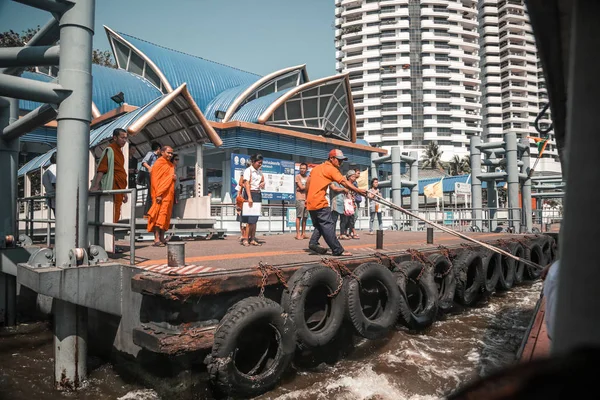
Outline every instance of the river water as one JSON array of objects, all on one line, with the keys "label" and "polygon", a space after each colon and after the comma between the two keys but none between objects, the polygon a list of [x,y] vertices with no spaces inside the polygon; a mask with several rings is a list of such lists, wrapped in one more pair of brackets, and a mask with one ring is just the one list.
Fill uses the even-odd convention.
[{"label": "river water", "polygon": [[[496,294],[478,305],[444,317],[423,333],[411,333],[402,330],[394,332],[386,340],[374,341],[353,339],[353,348],[343,359],[332,365],[324,363],[292,368],[278,388],[257,398],[263,400],[313,400],[328,399],[367,400],[438,399],[479,376],[485,376],[497,369],[512,363],[531,318],[541,290],[541,282],[520,286],[508,292]],[[42,323],[20,326],[18,333],[12,330],[0,330],[0,399],[21,400],[45,400],[62,399],[91,400],[150,400],[161,399],[157,393],[121,378],[110,366],[91,358],[89,380],[86,388],[75,393],[60,393],[52,390],[53,350],[51,331]]]}]

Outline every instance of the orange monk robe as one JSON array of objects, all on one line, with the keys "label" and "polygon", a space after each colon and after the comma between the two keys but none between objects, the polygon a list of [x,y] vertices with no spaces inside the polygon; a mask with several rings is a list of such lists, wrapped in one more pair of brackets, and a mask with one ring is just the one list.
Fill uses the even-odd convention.
[{"label": "orange monk robe", "polygon": [[[124,155],[121,148],[117,143],[113,142],[108,146],[112,148],[114,155],[114,167],[113,190],[122,189],[126,189],[128,185],[127,173],[125,169],[125,162]],[[114,223],[118,222],[120,218],[120,213],[123,202],[124,194],[116,194],[114,197]],[[101,160],[97,169],[97,172],[108,173],[108,159],[105,155]]]},{"label": "orange monk robe", "polygon": [[[148,212],[148,224],[147,228],[148,232],[153,232],[155,227],[157,227],[164,231],[168,230],[172,213],[175,197],[175,181],[174,177],[175,173],[174,165],[164,157],[160,157],[155,163],[152,168],[151,179],[152,206]],[[156,201],[157,196],[162,198],[160,205]]]}]

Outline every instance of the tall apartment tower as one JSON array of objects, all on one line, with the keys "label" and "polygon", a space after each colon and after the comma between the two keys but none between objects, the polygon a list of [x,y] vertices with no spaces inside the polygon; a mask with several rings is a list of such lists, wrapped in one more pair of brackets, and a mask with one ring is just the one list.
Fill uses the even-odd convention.
[{"label": "tall apartment tower", "polygon": [[[349,73],[357,119],[359,137],[374,145],[384,147],[399,145],[407,149],[421,149],[434,140],[441,148],[444,160],[467,154],[471,135],[481,135],[484,141],[501,140],[505,132],[516,132],[520,137],[538,136],[533,123],[547,99],[543,76],[526,10],[522,0],[335,0],[336,71]],[[552,134],[551,140],[537,169],[554,172],[561,170]],[[548,116],[542,120],[542,128],[548,128],[550,121]],[[532,145],[532,155],[537,154],[537,149]]]}]

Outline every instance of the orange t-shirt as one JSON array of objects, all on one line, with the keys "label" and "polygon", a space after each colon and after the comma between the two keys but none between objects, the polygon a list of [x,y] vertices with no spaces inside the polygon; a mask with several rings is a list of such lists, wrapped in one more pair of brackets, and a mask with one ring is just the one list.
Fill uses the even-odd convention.
[{"label": "orange t-shirt", "polygon": [[326,192],[327,188],[331,182],[341,183],[345,178],[338,169],[329,160],[313,168],[310,174],[309,185],[306,198],[306,207],[308,211],[321,209],[329,206],[329,205],[326,199]]}]

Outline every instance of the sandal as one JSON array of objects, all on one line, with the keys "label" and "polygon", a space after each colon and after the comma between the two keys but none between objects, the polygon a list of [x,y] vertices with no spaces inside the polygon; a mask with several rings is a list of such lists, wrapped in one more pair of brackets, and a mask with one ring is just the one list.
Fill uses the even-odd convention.
[{"label": "sandal", "polygon": [[254,241],[250,242],[250,245],[257,246],[262,246],[262,244],[257,242],[258,241]]},{"label": "sandal", "polygon": [[165,247],[166,245],[162,242],[158,241],[160,242],[154,242],[152,245],[152,247]]},{"label": "sandal", "polygon": [[245,247],[246,247],[250,246],[250,242],[249,244],[248,240],[245,239],[241,241],[241,245]]},{"label": "sandal", "polygon": [[332,255],[336,257],[347,256],[352,256],[353,254],[349,252],[345,251],[342,253],[338,254],[334,254]]}]

